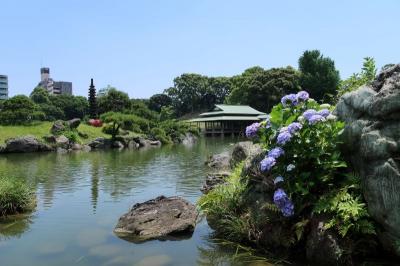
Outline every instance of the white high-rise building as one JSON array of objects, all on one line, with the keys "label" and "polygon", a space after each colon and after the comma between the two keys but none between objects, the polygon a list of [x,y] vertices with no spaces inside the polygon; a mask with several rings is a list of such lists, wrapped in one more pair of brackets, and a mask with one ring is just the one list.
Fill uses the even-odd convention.
[{"label": "white high-rise building", "polygon": [[7,75],[0,75],[0,100],[4,100],[8,99],[8,79]]}]

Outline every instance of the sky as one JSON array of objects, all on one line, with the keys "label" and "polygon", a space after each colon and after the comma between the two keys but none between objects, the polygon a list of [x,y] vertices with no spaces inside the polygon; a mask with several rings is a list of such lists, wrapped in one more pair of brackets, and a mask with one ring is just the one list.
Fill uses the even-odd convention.
[{"label": "sky", "polygon": [[379,68],[388,63],[400,63],[400,15],[400,0],[338,0],[334,1],[288,0],[275,1],[263,0],[141,0],[56,0],[0,0],[0,74],[9,75],[9,96],[30,93],[40,80],[40,67],[49,67],[53,80],[72,81],[75,95],[86,95],[92,77],[97,89],[111,85],[126,92],[133,98],[147,98],[173,85],[173,79],[183,73],[197,73],[210,76],[230,76],[239,74],[247,68],[257,65],[266,68],[288,66],[298,67],[298,59],[305,50],[318,49],[325,55],[333,59],[343,79],[360,70],[364,56],[374,57]]}]

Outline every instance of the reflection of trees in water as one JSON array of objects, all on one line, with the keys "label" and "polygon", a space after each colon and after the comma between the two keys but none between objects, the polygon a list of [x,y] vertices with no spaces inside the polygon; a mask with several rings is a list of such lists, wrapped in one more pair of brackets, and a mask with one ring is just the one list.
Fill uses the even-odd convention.
[{"label": "reflection of trees in water", "polygon": [[7,240],[13,238],[20,238],[23,234],[29,230],[30,226],[33,222],[33,218],[31,214],[22,214],[18,215],[14,215],[0,218],[0,241],[5,240]]}]

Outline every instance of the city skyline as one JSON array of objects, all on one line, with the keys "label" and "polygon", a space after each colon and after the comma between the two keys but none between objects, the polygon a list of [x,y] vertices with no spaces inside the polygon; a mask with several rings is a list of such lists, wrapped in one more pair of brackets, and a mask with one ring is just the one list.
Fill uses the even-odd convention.
[{"label": "city skyline", "polygon": [[[173,85],[173,79],[183,73],[195,73],[211,76],[230,76],[242,73],[245,69],[256,65],[267,68],[291,65],[297,69],[297,61],[304,50],[319,49],[324,55],[333,59],[343,79],[360,70],[364,56],[374,57],[379,68],[386,64],[400,62],[400,52],[397,47],[400,41],[400,37],[393,33],[393,27],[400,24],[400,19],[396,13],[400,6],[398,1],[385,1],[385,5],[371,1],[357,1],[321,4],[317,1],[275,3],[266,1],[254,1],[243,3],[236,1],[204,1],[190,4],[183,1],[174,1],[166,3],[156,1],[143,3],[123,1],[111,3],[107,1],[65,1],[55,4],[50,1],[26,1],[23,5],[7,0],[1,5],[4,15],[0,25],[6,40],[0,43],[1,58],[0,63],[0,73],[9,77],[9,96],[20,94],[28,95],[37,84],[38,70],[45,66],[55,71],[57,79],[74,82],[74,95],[87,96],[90,78],[94,78],[95,84],[98,89],[111,85],[126,92],[133,98],[147,98]],[[37,16],[44,7],[48,11],[46,16]]]}]

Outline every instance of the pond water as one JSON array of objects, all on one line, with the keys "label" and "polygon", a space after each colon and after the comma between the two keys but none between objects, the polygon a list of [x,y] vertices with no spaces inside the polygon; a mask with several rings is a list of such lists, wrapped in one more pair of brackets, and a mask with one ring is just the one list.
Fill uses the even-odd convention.
[{"label": "pond water", "polygon": [[112,231],[120,216],[127,211],[134,203],[142,202],[160,195],[170,196],[175,195],[181,196],[194,203],[201,194],[199,190],[205,177],[206,169],[204,162],[208,155],[232,148],[232,139],[205,139],[190,147],[181,145],[143,150],[103,151],[84,153],[58,154],[54,153],[42,154],[13,154],[0,156],[0,174],[25,179],[36,188],[38,204],[36,209],[32,214],[0,220],[0,265],[10,266],[17,265],[151,265],[231,265],[232,253],[215,244],[210,238],[212,232],[204,219],[200,220],[191,239],[176,241],[150,241],[139,244],[130,243],[115,236]]}]

